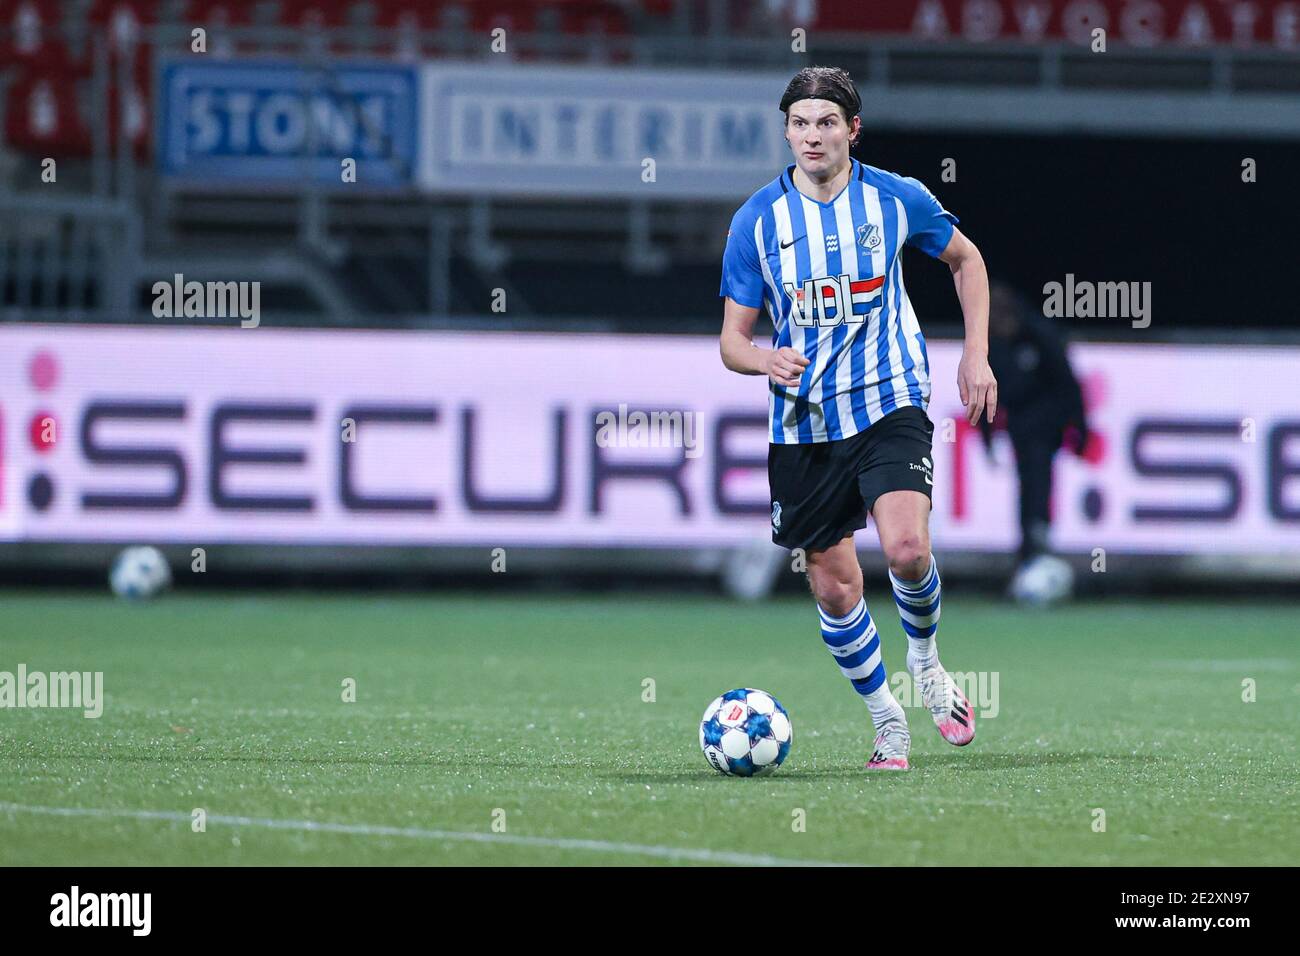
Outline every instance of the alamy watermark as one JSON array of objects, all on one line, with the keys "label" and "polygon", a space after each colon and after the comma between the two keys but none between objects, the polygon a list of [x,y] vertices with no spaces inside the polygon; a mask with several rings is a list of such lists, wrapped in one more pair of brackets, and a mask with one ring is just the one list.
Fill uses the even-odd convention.
[{"label": "alamy watermark", "polygon": [[148,892],[98,893],[82,892],[79,886],[73,885],[68,893],[56,893],[50,899],[51,910],[49,921],[52,927],[119,927],[130,928],[134,936],[148,936],[151,931],[151,910],[152,894]]},{"label": "alamy watermark", "polygon": [[163,280],[154,283],[151,290],[154,295],[152,311],[156,318],[191,318],[219,319],[239,317],[242,328],[256,328],[260,322],[260,281],[201,282],[194,280],[186,281],[181,273],[175,273],[171,282]]},{"label": "alamy watermark", "polygon": [[616,411],[604,410],[596,414],[596,444],[602,448],[636,448],[655,447],[684,448],[687,459],[700,457],[702,450],[699,445],[699,435],[701,431],[700,413],[680,410],[650,410],[636,409],[629,411],[629,405],[621,403]]},{"label": "alamy watermark", "polygon": [[25,664],[19,663],[16,672],[0,671],[0,708],[60,708],[83,709],[85,718],[92,719],[99,718],[103,712],[103,672],[29,672]]},{"label": "alamy watermark", "polygon": [[1043,287],[1043,316],[1054,318],[1131,318],[1133,328],[1146,328],[1151,324],[1152,282],[1108,282],[1076,281],[1073,273],[1068,273],[1065,282],[1048,282]]},{"label": "alamy watermark", "polygon": [[[995,718],[1000,710],[999,698],[1000,672],[982,672],[949,672],[949,676],[970,702],[972,707],[977,709],[981,718]],[[925,707],[922,695],[910,673],[904,670],[894,671],[889,680],[892,693],[903,707]]]}]

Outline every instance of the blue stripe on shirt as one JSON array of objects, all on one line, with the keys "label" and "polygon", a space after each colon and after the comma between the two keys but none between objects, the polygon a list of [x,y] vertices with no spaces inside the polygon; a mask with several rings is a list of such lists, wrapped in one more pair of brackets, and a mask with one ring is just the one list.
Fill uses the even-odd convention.
[{"label": "blue stripe on shirt", "polygon": [[[817,357],[817,334],[815,327],[802,329],[801,341],[804,356],[810,363],[801,378],[795,403],[796,428],[800,444],[812,441],[811,412],[808,394],[812,379],[811,371]],[[802,195],[795,189],[785,195],[790,218],[796,261],[797,277],[811,276],[811,269],[808,242],[807,227],[803,212]],[[815,318],[818,310],[805,298],[803,305],[805,314]]]},{"label": "blue stripe on shirt", "polygon": [[[889,351],[889,334],[890,320],[893,307],[888,300],[889,295],[882,295],[882,306],[876,339],[876,367],[882,417],[896,409],[897,405],[891,380],[892,372]],[[899,252],[896,240],[898,224],[896,207],[891,197],[882,192],[880,196],[885,244],[885,255],[886,269],[890,268]],[[893,284],[887,280],[886,285]]]},{"label": "blue stripe on shirt", "polygon": [[[844,437],[840,422],[838,405],[835,399],[837,388],[836,378],[839,359],[847,333],[847,320],[852,313],[850,296],[845,306],[845,313],[837,316],[838,323],[832,330],[830,349],[831,356],[821,377],[822,391],[821,406],[824,413],[828,440],[838,440]],[[837,218],[834,208],[822,206],[821,211],[821,224],[825,237],[838,236]],[[841,253],[837,242],[835,248],[826,250],[827,275],[837,277],[841,274]]]},{"label": "blue stripe on shirt", "polygon": [[[851,407],[856,430],[860,432],[868,427],[870,422],[866,401],[864,384],[866,376],[865,343],[866,339],[865,330],[860,328],[850,344],[850,364],[852,375]],[[857,227],[868,223],[861,169],[858,165],[859,182],[853,182],[850,191],[850,205],[853,230],[852,240],[857,258],[859,280],[874,278],[871,253],[857,241]]]}]

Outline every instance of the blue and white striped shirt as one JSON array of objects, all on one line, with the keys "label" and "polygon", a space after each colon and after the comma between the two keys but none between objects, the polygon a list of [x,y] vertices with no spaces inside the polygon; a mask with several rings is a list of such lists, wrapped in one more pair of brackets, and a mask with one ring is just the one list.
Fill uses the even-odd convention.
[{"label": "blue and white striped shirt", "polygon": [[852,160],[848,186],[831,202],[820,202],[800,193],[793,184],[794,165],[752,195],[733,217],[724,256],[720,295],[752,308],[766,305],[773,322],[773,348],[792,346],[810,361],[796,390],[769,383],[770,442],[780,444],[825,442],[851,437],[900,406],[911,405],[926,409],[931,391],[926,343],[904,285],[900,252],[906,242],[937,258],[949,244],[957,220],[920,182]]}]

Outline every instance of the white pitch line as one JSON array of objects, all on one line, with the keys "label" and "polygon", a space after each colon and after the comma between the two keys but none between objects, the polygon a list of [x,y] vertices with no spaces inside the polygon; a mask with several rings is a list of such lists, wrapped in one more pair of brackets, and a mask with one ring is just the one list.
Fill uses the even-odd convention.
[{"label": "white pitch line", "polygon": [[[776,856],[573,838],[556,838],[359,824],[351,824],[208,814],[206,820],[211,823],[291,831],[334,833],[365,836],[384,836],[447,841],[475,842],[646,856],[667,859],[723,864],[762,866],[848,866],[854,864],[783,858]],[[191,823],[191,814],[174,811],[165,811],[37,806],[0,802],[0,813],[24,813],[49,816],[115,818]]]}]

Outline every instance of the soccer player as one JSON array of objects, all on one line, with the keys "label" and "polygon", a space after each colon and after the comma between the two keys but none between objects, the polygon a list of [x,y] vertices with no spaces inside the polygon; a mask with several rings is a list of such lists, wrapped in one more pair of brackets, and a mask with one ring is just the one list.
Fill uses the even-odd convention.
[{"label": "soccer player", "polygon": [[[818,604],[823,641],[868,707],[877,734],[867,769],[907,770],[910,741],[905,713],[887,685],[877,628],[863,601],[863,579],[852,536],[872,515],[889,568],[889,579],[909,645],[906,663],[944,740],[961,747],[975,737],[974,711],[938,660],[936,637],[942,587],[930,543],[933,426],[926,412],[931,389],[927,347],[904,285],[900,250],[907,243],[947,263],[965,320],[965,346],[957,373],[959,392],[971,425],[996,412],[997,385],[988,363],[988,279],[981,253],[954,225],[957,221],[919,181],[863,164],[849,154],[861,131],[861,100],[849,75],[839,68],[809,67],[794,75],[780,102],[794,163],[749,198],[732,219],[724,257],[720,295],[725,297],[720,352],[728,370],[769,378],[769,470],[773,540],[786,548],[805,550],[810,587]],[[753,345],[753,328],[764,303],[774,326],[771,350]]]}]

